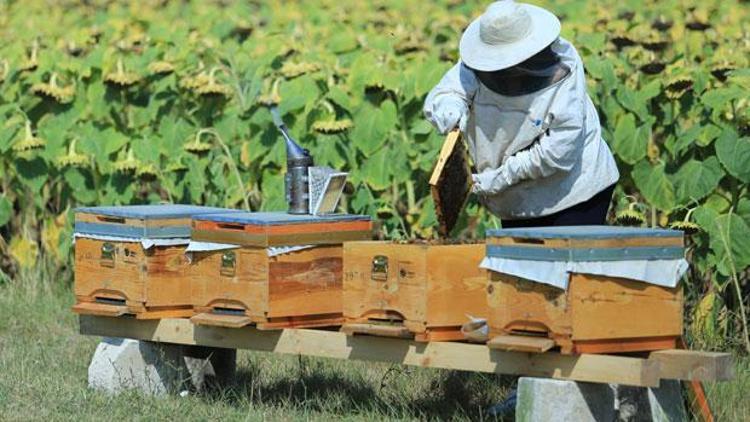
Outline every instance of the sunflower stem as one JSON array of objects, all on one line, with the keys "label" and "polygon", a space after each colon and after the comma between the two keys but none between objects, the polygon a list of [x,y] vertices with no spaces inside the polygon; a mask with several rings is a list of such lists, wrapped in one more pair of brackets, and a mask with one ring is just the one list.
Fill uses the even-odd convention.
[{"label": "sunflower stem", "polygon": [[198,131],[196,135],[197,139],[202,133],[212,134],[221,147],[226,158],[233,172],[238,184],[239,189],[243,190],[242,199],[244,208],[248,211],[252,211],[248,198],[248,193],[244,192],[245,188],[235,160],[234,160],[228,147],[218,132],[212,128],[205,128]]}]

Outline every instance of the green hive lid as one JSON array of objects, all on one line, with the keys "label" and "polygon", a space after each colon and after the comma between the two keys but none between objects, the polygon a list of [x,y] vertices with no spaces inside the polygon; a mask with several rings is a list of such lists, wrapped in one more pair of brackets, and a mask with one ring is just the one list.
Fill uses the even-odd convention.
[{"label": "green hive lid", "polygon": [[499,229],[487,230],[487,237],[507,237],[524,238],[547,239],[594,239],[660,237],[683,237],[683,232],[678,230],[655,228],[643,228],[611,226],[564,226],[542,227]]},{"label": "green hive lid", "polygon": [[[190,219],[197,215],[221,212],[226,213],[234,213],[242,211],[223,208],[173,204],[158,205],[103,206],[99,207],[82,207],[74,210],[76,218],[74,230],[76,234],[136,238],[189,238],[191,233]],[[95,221],[79,221],[83,215],[93,215]],[[185,220],[168,223],[164,220]]]},{"label": "green hive lid", "polygon": [[[493,244],[489,241],[486,250],[487,257],[532,261],[558,261],[563,262],[661,260],[683,259],[684,255],[684,247],[680,244],[665,246],[657,245],[632,245],[622,246],[622,243],[613,243],[612,246],[586,247],[576,246],[576,241],[568,246],[552,245],[543,243],[522,241],[509,244]],[[490,230],[487,234],[487,238],[506,238],[536,240],[559,239],[579,241],[584,240],[667,238],[682,239],[683,233],[677,230],[604,226],[559,226],[551,227],[521,228]]]}]

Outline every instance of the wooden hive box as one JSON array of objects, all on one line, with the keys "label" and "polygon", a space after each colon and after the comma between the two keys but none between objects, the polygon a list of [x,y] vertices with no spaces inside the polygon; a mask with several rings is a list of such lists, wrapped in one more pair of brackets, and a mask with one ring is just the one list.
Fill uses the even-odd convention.
[{"label": "wooden hive box", "polygon": [[355,215],[293,215],[282,212],[202,216],[193,220],[193,240],[197,242],[210,242],[237,246],[237,248],[193,253],[192,298],[196,313],[191,320],[197,324],[238,327],[254,323],[261,329],[339,325],[342,320],[342,243],[349,240],[369,239],[373,235],[370,217]]},{"label": "wooden hive box", "polygon": [[188,266],[183,252],[189,242],[191,217],[203,213],[232,212],[228,209],[183,205],[137,205],[133,206],[92,207],[75,209],[75,252],[74,289],[77,304],[73,307],[75,313],[112,316],[132,314],[141,319],[187,316],[192,315],[189,283],[185,272]]},{"label": "wooden hive box", "polygon": [[[538,341],[538,352],[558,345],[563,353],[599,353],[673,349],[682,333],[683,303],[681,288],[675,287],[678,277],[676,268],[685,267],[683,235],[681,231],[598,226],[580,226],[497,230],[488,232],[487,247],[488,266],[496,268],[501,265],[502,271],[489,270],[488,300],[491,347],[515,350],[534,350],[528,343]],[[660,278],[662,270],[670,269],[672,276],[646,282],[622,276],[645,272],[646,266]],[[520,275],[522,273],[551,280],[531,280]],[[559,274],[564,280],[556,285],[554,274]],[[518,335],[548,338],[551,342]],[[618,275],[595,275],[605,273]]]},{"label": "wooden hive box", "polygon": [[347,322],[343,329],[348,334],[361,333],[401,337],[413,337],[419,341],[462,340],[461,325],[468,321],[468,316],[485,317],[487,312],[486,297],[486,272],[479,267],[485,252],[485,244],[456,244],[400,243],[384,241],[348,242],[344,245],[344,315]]}]

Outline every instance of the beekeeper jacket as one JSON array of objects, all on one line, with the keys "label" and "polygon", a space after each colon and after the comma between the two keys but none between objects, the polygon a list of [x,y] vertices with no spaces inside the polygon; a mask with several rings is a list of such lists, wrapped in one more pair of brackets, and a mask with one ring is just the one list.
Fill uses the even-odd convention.
[{"label": "beekeeper jacket", "polygon": [[582,60],[573,46],[560,37],[552,46],[570,72],[566,77],[550,86],[529,94],[517,96],[504,96],[492,91],[477,80],[473,72],[459,61],[429,93],[425,103],[425,114],[429,116],[439,109],[441,101],[454,102],[458,99],[466,105],[469,113],[465,134],[467,138],[470,154],[481,177],[490,181],[488,192],[480,192],[479,199],[493,214],[506,219],[534,218],[555,213],[587,200],[617,181],[619,174],[611,152],[601,136],[601,128],[596,110],[586,91],[586,85]]}]

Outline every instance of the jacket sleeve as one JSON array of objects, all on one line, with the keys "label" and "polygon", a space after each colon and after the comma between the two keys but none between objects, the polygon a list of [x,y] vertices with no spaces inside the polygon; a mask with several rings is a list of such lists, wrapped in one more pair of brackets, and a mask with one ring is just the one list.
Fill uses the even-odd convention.
[{"label": "jacket sleeve", "polygon": [[468,110],[477,89],[478,83],[475,74],[459,61],[444,75],[440,81],[429,93],[426,98],[423,111],[427,119],[432,120],[433,113],[440,107],[442,102],[459,102],[463,105],[465,110]]},{"label": "jacket sleeve", "polygon": [[486,171],[475,176],[475,181],[479,184],[478,192],[488,195],[496,194],[524,180],[544,178],[559,172],[570,171],[581,156],[585,143],[584,120],[587,96],[583,74],[582,65],[578,65],[582,68],[572,70],[571,78],[554,99],[549,112],[555,115],[547,132],[541,135],[540,139],[528,148],[506,158],[499,168]]}]

